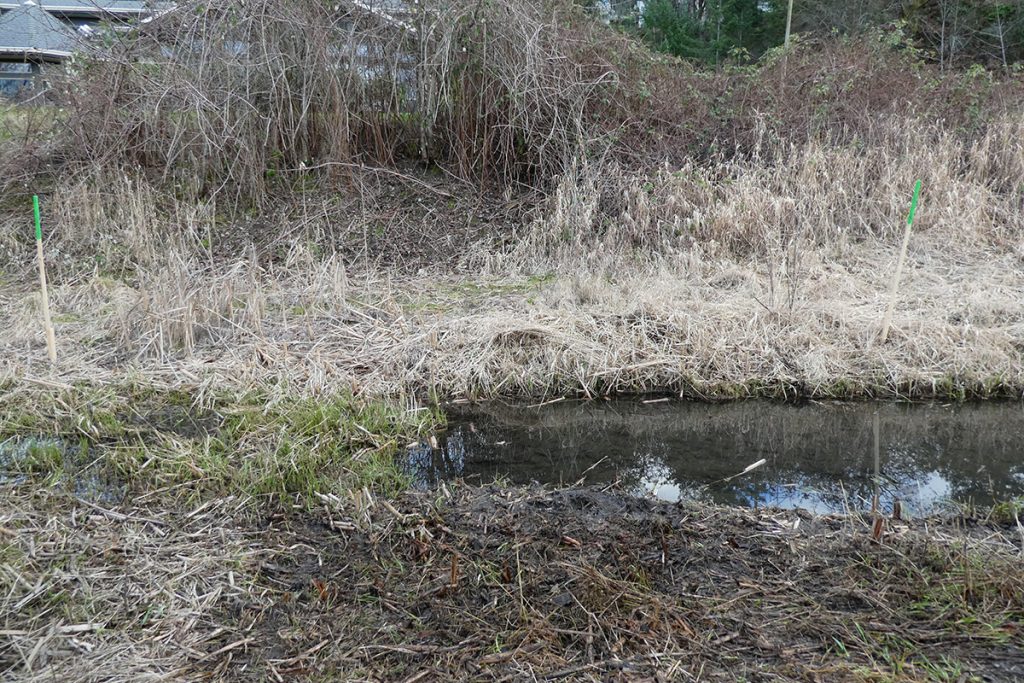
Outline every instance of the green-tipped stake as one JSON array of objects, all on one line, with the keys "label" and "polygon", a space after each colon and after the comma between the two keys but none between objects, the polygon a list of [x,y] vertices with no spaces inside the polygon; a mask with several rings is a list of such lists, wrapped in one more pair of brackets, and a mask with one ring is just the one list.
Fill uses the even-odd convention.
[{"label": "green-tipped stake", "polygon": [[37,251],[42,299],[42,306],[48,354],[51,363],[56,363],[56,352],[55,335],[51,320],[48,297],[47,281],[43,248],[41,222],[38,195],[33,195],[33,206]]},{"label": "green-tipped stake", "polygon": [[887,339],[896,300],[896,295],[906,256],[912,226],[916,212],[922,184],[922,180],[917,180],[914,190],[909,214],[896,270],[889,291],[889,302],[883,322],[880,340],[883,344]]}]

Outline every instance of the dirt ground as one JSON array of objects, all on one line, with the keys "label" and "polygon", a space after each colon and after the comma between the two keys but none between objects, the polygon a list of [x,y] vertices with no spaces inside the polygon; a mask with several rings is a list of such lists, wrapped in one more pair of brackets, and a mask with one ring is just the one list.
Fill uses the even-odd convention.
[{"label": "dirt ground", "polygon": [[6,485],[0,510],[4,595],[0,610],[0,671],[4,680],[429,681],[435,680],[722,681],[1008,681],[1024,679],[1024,533],[1015,520],[966,510],[953,518],[885,521],[878,542],[868,518],[660,503],[593,488],[574,489],[443,487],[440,491],[405,494],[390,501],[364,491],[345,499],[325,495],[314,506],[254,515],[250,503],[232,498],[208,500],[170,512],[155,493],[117,510],[71,500],[45,488]]}]

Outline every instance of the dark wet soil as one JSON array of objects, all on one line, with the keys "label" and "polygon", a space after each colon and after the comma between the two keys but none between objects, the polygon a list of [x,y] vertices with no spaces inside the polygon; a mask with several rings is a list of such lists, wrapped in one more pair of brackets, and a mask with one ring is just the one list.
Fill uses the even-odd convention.
[{"label": "dark wet soil", "polygon": [[[907,522],[886,517],[876,526],[869,518],[810,515],[801,511],[751,510],[686,503],[666,504],[601,489],[443,488],[437,492],[408,494],[390,502],[364,495],[347,501],[324,499],[318,510],[268,518],[262,532],[267,548],[255,568],[255,597],[232,605],[223,618],[245,630],[246,647],[210,657],[195,674],[216,678],[230,669],[233,680],[589,680],[616,681],[721,680],[725,681],[944,680],[1012,681],[1024,679],[1024,576],[1020,534],[1012,520],[963,516]],[[239,636],[233,633],[209,644],[212,653]]]}]

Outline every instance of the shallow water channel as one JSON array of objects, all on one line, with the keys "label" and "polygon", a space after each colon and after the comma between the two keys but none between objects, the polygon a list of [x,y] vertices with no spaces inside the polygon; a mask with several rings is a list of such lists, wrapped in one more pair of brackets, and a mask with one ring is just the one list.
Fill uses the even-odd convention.
[{"label": "shallow water channel", "polygon": [[[610,401],[567,401],[534,408],[494,404],[449,408],[449,431],[438,438],[437,449],[425,444],[408,449],[408,467],[419,486],[430,486],[443,479],[462,478],[479,484],[502,480],[518,484],[537,482],[557,485],[618,483],[621,488],[671,501],[693,498],[732,505],[801,508],[821,512],[869,509],[877,485],[883,509],[889,510],[897,497],[911,513],[927,513],[952,500],[986,505],[1024,495],[1024,403],[919,404],[889,403],[807,403],[798,405],[752,401],[723,404],[619,399]],[[873,419],[878,413],[878,474],[876,478]],[[734,476],[762,458],[767,462],[745,474]]]}]

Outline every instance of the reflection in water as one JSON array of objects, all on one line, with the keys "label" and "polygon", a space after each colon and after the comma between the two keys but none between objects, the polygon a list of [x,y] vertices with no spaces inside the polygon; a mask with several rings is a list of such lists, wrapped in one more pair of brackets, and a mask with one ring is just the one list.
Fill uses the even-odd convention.
[{"label": "reflection in water", "polygon": [[[1024,408],[1021,404],[985,403],[952,406],[901,404],[786,404],[751,402],[718,405],[681,402],[647,404],[634,400],[553,404],[539,409],[493,405],[449,413],[450,430],[439,451],[425,446],[409,450],[409,469],[423,485],[445,478],[461,477],[485,483],[504,476],[514,483],[537,482],[566,485],[582,479],[591,484],[619,481],[624,488],[670,501],[700,497],[720,503],[748,506],[799,507],[821,512],[869,508],[875,485],[871,423],[876,410],[880,419],[880,492],[885,508],[897,497],[918,513],[950,499],[984,504],[1024,494]],[[763,457],[767,464],[745,475],[728,479]]]}]

